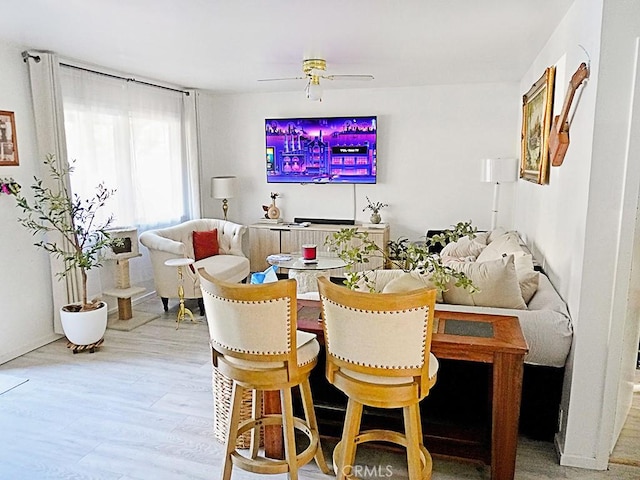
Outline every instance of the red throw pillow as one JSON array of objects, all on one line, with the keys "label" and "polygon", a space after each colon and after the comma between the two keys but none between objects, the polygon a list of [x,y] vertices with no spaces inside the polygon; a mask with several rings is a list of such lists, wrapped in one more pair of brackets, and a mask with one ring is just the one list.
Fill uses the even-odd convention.
[{"label": "red throw pillow", "polygon": [[210,231],[193,231],[193,244],[195,260],[196,261],[219,254],[218,233],[217,228]]}]

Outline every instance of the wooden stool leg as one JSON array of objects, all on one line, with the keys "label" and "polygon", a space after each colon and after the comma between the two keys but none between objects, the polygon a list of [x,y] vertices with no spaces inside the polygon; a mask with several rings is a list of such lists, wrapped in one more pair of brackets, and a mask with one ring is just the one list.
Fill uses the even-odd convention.
[{"label": "wooden stool leg", "polygon": [[291,388],[283,388],[281,392],[282,415],[284,435],[285,457],[287,463],[289,467],[289,480],[298,480],[298,470],[295,437],[293,408]]},{"label": "wooden stool leg", "polygon": [[240,417],[241,406],[244,389],[234,381],[232,389],[231,402],[232,407],[226,439],[225,446],[225,454],[221,477],[222,480],[230,480],[232,467],[232,453],[236,450],[237,433]]},{"label": "wooden stool leg", "polygon": [[[412,404],[403,408],[403,413],[405,433],[407,443],[406,448],[407,452],[408,474],[409,480],[418,480],[422,478],[421,455],[422,435],[420,421],[419,403]],[[430,471],[429,476],[430,479]]]},{"label": "wooden stool leg", "polygon": [[352,467],[355,461],[357,447],[355,437],[359,434],[363,404],[349,397],[345,418],[345,422],[341,442],[336,448],[342,448],[341,460],[340,464],[335,465],[337,478],[339,480],[345,480],[347,475],[353,475]]},{"label": "wooden stool leg", "polygon": [[316,453],[314,458],[318,466],[323,473],[328,474],[332,473],[326,463],[319,438],[319,431],[313,403],[309,380],[308,379],[300,384],[300,389],[305,416],[308,425],[311,431],[318,435],[318,444]]},{"label": "wooden stool leg", "polygon": [[[250,458],[255,459],[259,452],[260,440],[262,427],[257,426],[251,430],[250,449]],[[253,390],[252,409],[252,417],[254,420],[262,417],[262,404],[263,392],[260,390],[257,389]]]}]

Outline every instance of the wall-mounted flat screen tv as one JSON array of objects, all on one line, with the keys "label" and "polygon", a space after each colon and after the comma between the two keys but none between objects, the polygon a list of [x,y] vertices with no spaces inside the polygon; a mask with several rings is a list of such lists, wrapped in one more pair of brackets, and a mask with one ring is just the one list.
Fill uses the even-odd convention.
[{"label": "wall-mounted flat screen tv", "polygon": [[372,184],[376,183],[377,171],[377,116],[359,116],[357,117],[338,117],[265,119],[266,157],[267,183],[317,183]]}]

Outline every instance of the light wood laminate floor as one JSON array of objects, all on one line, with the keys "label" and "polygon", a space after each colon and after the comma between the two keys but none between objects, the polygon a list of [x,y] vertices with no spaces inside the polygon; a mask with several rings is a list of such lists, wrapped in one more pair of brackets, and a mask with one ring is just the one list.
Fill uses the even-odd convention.
[{"label": "light wood laminate floor", "polygon": [[[197,323],[184,323],[176,330],[175,317],[176,305],[164,315],[159,299],[153,299],[134,308],[161,314],[159,318],[130,332],[108,330],[102,347],[94,354],[83,352],[73,355],[62,339],[0,366],[0,373],[29,380],[0,395],[0,479],[75,479],[161,480],[168,479],[219,479],[222,447],[213,437],[213,423],[210,356],[207,327],[203,317],[197,317]],[[611,465],[609,471],[599,472],[559,466],[552,444],[521,439],[519,443],[516,480],[548,479],[640,479],[640,468],[624,465]],[[367,478],[407,478],[402,456],[377,449],[361,448],[357,462],[371,467]],[[434,457],[433,480],[488,479],[490,470],[486,467]],[[301,473],[302,479],[327,479],[313,464],[309,464]],[[258,476],[234,469],[233,480],[253,478]],[[329,442],[325,442],[325,450],[332,448]],[[275,479],[285,479],[286,475],[276,475]]]}]

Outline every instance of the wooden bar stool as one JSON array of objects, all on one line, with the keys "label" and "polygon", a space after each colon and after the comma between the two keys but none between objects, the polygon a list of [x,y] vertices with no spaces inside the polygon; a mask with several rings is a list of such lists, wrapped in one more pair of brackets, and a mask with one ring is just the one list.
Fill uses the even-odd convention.
[{"label": "wooden bar stool", "polygon": [[[324,278],[318,278],[324,323],[326,354],[326,378],[349,397],[341,441],[335,447],[333,461],[338,479],[351,478],[359,473],[354,465],[357,445],[373,441],[389,442],[405,446],[407,453],[409,480],[431,479],[432,460],[423,443],[419,404],[435,383],[438,366],[437,360],[430,352],[433,327],[436,290],[420,289],[405,293],[387,293],[381,294],[353,291],[335,284]],[[383,429],[360,431],[361,418],[364,405],[380,408],[403,408],[405,434]]]},{"label": "wooden bar stool", "polygon": [[[298,479],[298,468],[314,459],[323,473],[330,473],[323,456],[309,383],[310,372],[316,364],[320,347],[314,334],[297,331],[296,280],[285,280],[259,285],[229,283],[216,280],[202,268],[198,270],[209,329],[212,349],[213,366],[233,381],[231,400],[232,405],[221,478],[229,480],[233,465],[251,472],[268,474],[287,473],[291,480]],[[284,460],[266,458],[259,455],[260,428],[271,425],[283,425],[285,456]],[[280,390],[282,415],[263,415],[259,407],[262,403],[262,395],[265,390]],[[240,421],[243,392],[247,389],[253,390],[253,407],[252,418]],[[292,389],[299,385],[305,420],[293,415]],[[251,430],[251,440],[248,455],[244,456],[236,448],[237,437]],[[310,444],[300,452],[296,453],[295,429],[305,434]]]}]

